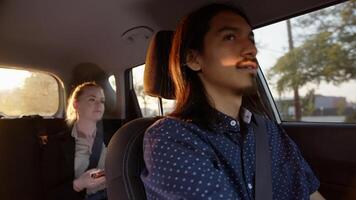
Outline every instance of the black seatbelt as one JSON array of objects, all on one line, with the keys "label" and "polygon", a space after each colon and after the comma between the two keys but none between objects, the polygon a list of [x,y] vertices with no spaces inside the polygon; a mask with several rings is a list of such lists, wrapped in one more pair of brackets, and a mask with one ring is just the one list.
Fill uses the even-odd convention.
[{"label": "black seatbelt", "polygon": [[93,168],[97,168],[97,167],[100,157],[103,144],[103,133],[102,126],[99,125],[101,124],[98,124],[96,133],[92,148],[92,152],[89,159],[89,165],[87,169],[88,170]]},{"label": "black seatbelt", "polygon": [[256,140],[256,162],[255,185],[255,200],[272,200],[272,183],[271,156],[268,137],[267,136],[267,132],[266,123],[264,119],[260,116],[254,114],[254,117],[257,123],[253,123],[252,122]]}]

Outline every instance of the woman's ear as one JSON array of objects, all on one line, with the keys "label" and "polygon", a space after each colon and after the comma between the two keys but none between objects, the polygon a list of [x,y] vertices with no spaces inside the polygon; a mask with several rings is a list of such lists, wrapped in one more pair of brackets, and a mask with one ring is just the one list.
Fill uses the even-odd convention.
[{"label": "woman's ear", "polygon": [[193,50],[189,50],[186,57],[186,64],[191,70],[196,71],[201,71],[201,63],[199,59],[199,55],[197,51]]}]

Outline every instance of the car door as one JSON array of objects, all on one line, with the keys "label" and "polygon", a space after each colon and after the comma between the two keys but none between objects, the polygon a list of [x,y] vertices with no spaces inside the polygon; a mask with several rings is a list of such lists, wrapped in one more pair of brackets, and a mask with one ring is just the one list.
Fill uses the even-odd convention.
[{"label": "car door", "polygon": [[342,35],[352,38],[355,33],[346,29],[355,29],[355,24],[350,23],[342,27],[343,20],[355,19],[355,15],[347,12],[356,8],[354,1],[348,1],[337,5],[300,16],[255,30],[256,43],[259,48],[258,59],[264,76],[261,75],[268,99],[277,120],[299,147],[303,155],[310,165],[321,183],[319,191],[327,199],[356,199],[356,99],[355,62],[353,48],[356,42],[352,40],[346,41]]}]

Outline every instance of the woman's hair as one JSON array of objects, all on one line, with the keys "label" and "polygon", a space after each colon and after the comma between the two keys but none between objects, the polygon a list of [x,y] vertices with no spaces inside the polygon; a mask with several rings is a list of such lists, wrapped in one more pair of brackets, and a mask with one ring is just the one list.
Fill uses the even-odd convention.
[{"label": "woman's hair", "polygon": [[201,53],[204,49],[204,38],[210,27],[210,23],[212,18],[223,11],[227,11],[235,13],[242,17],[250,24],[249,21],[243,12],[239,9],[231,5],[223,4],[210,4],[199,9],[189,15],[181,21],[178,25],[172,42],[172,46],[170,54],[170,71],[174,84],[175,88],[176,106],[174,111],[169,115],[191,121],[201,127],[209,129],[211,124],[217,120],[216,112],[210,104],[209,97],[201,81],[198,76],[198,72],[191,70],[186,63],[186,58],[190,50],[194,50]]},{"label": "woman's hair", "polygon": [[68,100],[66,112],[66,121],[68,125],[73,125],[74,123],[78,118],[78,114],[75,108],[74,107],[74,102],[78,100],[80,96],[84,93],[85,89],[92,87],[96,87],[102,89],[97,83],[93,82],[85,82],[75,87],[70,96]]}]

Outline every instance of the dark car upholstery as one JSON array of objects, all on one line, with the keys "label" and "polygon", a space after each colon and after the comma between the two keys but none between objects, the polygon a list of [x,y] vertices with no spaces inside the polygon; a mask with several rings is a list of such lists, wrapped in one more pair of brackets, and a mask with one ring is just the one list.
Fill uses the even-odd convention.
[{"label": "dark car upholstery", "polygon": [[[134,199],[141,200],[146,199],[144,188],[140,178],[140,174],[144,166],[143,155],[143,145],[142,143],[144,134],[147,128],[160,118],[139,118],[126,124],[116,132],[109,144],[105,167],[106,167],[107,189],[109,199],[116,200],[114,199],[121,200]],[[152,38],[146,58],[146,65],[144,79],[144,88],[147,93],[152,96],[168,98],[173,98],[173,93],[171,80],[168,77],[168,54],[171,43],[171,39],[173,35],[173,31],[160,31]]]},{"label": "dark car upholstery", "polygon": [[1,199],[33,199],[35,200],[42,199],[42,189],[40,165],[42,145],[44,144],[40,137],[43,136],[57,133],[65,127],[65,123],[63,119],[43,119],[39,117],[29,118],[11,119],[0,119],[0,162],[1,164],[0,169],[1,185],[0,189]]},{"label": "dark car upholstery", "polygon": [[[65,120],[61,118],[49,119],[44,119],[38,115],[14,119],[0,119],[0,174],[1,181],[2,183],[0,189],[1,199],[18,199],[39,200],[44,199],[43,184],[47,184],[43,180],[41,174],[41,155],[46,149],[46,137],[62,132],[66,127]],[[121,125],[121,120],[113,119],[104,119],[103,124],[104,130],[107,134],[106,138],[104,138],[104,142],[108,143],[113,134]]]}]

